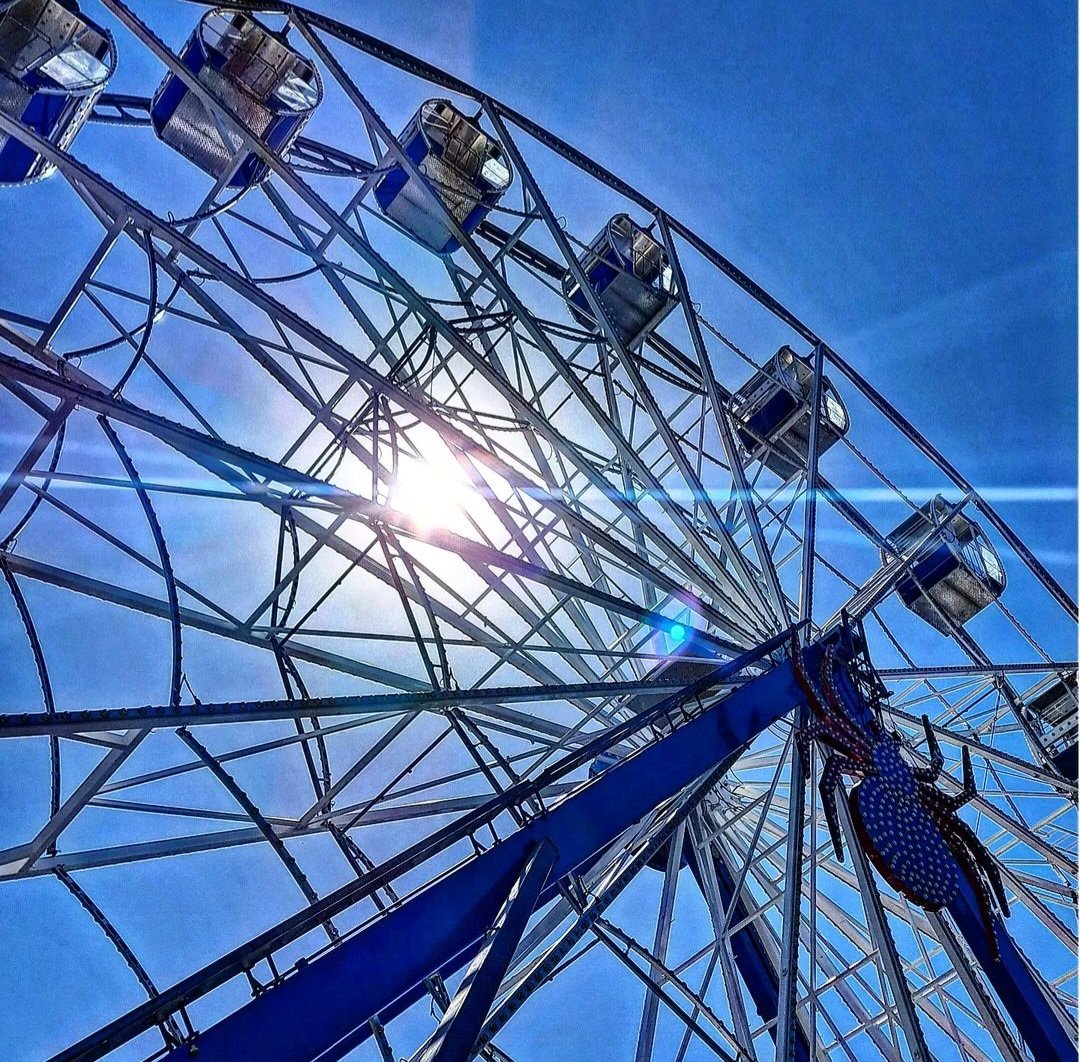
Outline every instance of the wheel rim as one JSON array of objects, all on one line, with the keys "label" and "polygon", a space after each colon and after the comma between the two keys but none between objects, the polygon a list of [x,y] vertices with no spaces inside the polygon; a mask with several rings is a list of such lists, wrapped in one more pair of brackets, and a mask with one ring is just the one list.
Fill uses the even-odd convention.
[{"label": "wheel rim", "polygon": [[[8,317],[3,372],[35,446],[4,514],[4,572],[27,640],[21,665],[44,689],[44,712],[4,718],[8,734],[31,733],[51,763],[37,772],[50,809],[11,840],[7,877],[58,875],[153,993],[209,957],[196,946],[179,972],[134,953],[105,907],[131,867],[183,884],[212,858],[197,851],[262,852],[279,917],[358,875],[630,717],[646,697],[675,693],[690,677],[641,691],[666,660],[725,662],[810,618],[809,641],[840,624],[843,610],[864,621],[877,670],[892,692],[888,718],[924,760],[923,713],[937,726],[951,793],[969,747],[979,782],[968,820],[1002,867],[1030,955],[1065,1022],[1075,1021],[1075,784],[1055,771],[1053,727],[1023,708],[1074,665],[1068,655],[1075,614],[1064,593],[986,502],[841,357],[674,219],[521,116],[440,73],[327,19],[303,15],[296,29],[352,127],[320,141],[315,123],[257,189],[201,199],[209,180],[192,167],[182,182],[191,221],[161,221],[162,203],[111,190],[78,152],[52,151],[71,216],[100,216],[69,289],[59,283],[46,316]],[[593,949],[626,970],[628,992],[652,977],[635,1036],[638,1056],[650,1057],[660,1014],[676,1013],[690,1042],[768,1056],[770,1040],[734,938],[751,927],[780,996],[779,1036],[830,1057],[909,1057],[952,1041],[972,1057],[1015,1057],[1017,1030],[946,920],[901,900],[867,867],[834,859],[814,785],[804,792],[787,719],[762,734],[706,796],[690,789],[634,827],[636,836],[666,839],[624,887],[658,905],[657,923],[604,917],[558,966],[581,971]],[[474,99],[516,173],[511,189],[454,257],[433,257],[375,207],[373,166],[391,169],[400,149],[361,87],[373,57],[426,85]],[[569,307],[551,266],[575,275],[593,229],[561,224],[542,188],[565,188],[566,174],[608,186],[614,215],[629,198],[668,257],[678,296],[654,331],[630,344],[578,275],[587,321]],[[889,548],[888,532],[927,501],[898,485],[926,457],[953,511],[977,519],[999,554],[1011,553],[1009,588],[970,623],[940,634],[897,599],[903,578],[927,601],[926,571]],[[848,407],[852,431],[829,441],[811,416],[807,452],[773,447],[801,472],[781,483],[729,400],[752,373],[772,373],[753,315],[773,312]],[[106,703],[149,711],[79,717],[78,672],[103,650],[86,632],[103,630],[126,659]],[[609,874],[641,857],[624,839],[560,899],[566,918],[539,912],[556,933]],[[700,898],[697,931],[723,940],[678,973],[671,921]],[[720,881],[673,858],[688,841],[743,888],[741,921]],[[433,1027],[417,1006],[375,1037],[416,1051]],[[551,941],[534,929],[505,981],[495,1015]],[[407,896],[465,851],[446,850],[390,887]],[[177,62],[126,7],[106,5],[158,60]],[[376,909],[370,900],[325,926],[328,948]],[[139,101],[102,97],[96,116],[142,121]],[[752,296],[716,325],[717,286]],[[365,128],[386,159],[356,158]],[[185,1037],[189,1015],[176,1007],[166,1034]],[[587,780],[581,769],[545,799],[571,794]],[[91,869],[113,876],[97,906]],[[886,429],[906,454],[880,456]],[[804,398],[820,409],[829,391],[815,384]],[[505,839],[516,825],[508,814],[491,829]],[[236,396],[262,396],[262,419]],[[396,702],[355,701],[393,690]],[[439,1008],[448,988],[428,985]]]}]

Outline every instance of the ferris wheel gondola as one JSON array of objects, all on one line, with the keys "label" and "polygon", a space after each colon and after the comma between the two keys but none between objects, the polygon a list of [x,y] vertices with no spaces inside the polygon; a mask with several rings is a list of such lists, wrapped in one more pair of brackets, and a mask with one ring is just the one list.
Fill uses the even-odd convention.
[{"label": "ferris wheel gondola", "polygon": [[[183,65],[204,86],[231,105],[246,124],[276,152],[284,156],[318,105],[322,92],[316,70],[306,58],[292,48],[283,35],[272,32],[256,18],[239,10],[219,9],[206,13],[180,53]],[[156,134],[167,144],[215,178],[224,179],[227,187],[244,189],[265,179],[270,171],[254,152],[242,152],[242,137],[225,130],[188,83],[175,73],[166,76],[154,96],[150,116]]]},{"label": "ferris wheel gondola", "polygon": [[[723,1058],[1066,1059],[1075,1042],[1076,605],[990,502],[845,359],[696,233],[587,155],[486,93],[341,21],[288,3],[214,7],[173,43],[121,0],[103,0],[100,25],[61,0],[19,0],[0,11],[0,73],[62,102],[59,123],[0,99],[0,162],[18,156],[11,183],[54,172],[48,185],[11,190],[25,233],[69,231],[78,268],[0,319],[2,399],[22,446],[0,486],[0,556],[21,684],[0,707],[0,741],[20,739],[26,792],[38,801],[2,843],[0,890],[39,887],[40,923],[87,912],[103,938],[94,961],[126,961],[146,1001],[110,998],[91,1014],[59,1002],[43,1043],[65,1062],[110,1057],[268,1059],[530,1057],[529,1020],[559,1032],[548,1008],[589,999],[601,954],[624,974],[641,1020],[616,1030],[594,1005],[610,1051],[648,1060],[678,1041]],[[100,96],[117,60],[109,24],[138,56],[143,95]],[[144,896],[167,895],[182,941],[139,913]],[[71,25],[28,58],[25,27],[63,15]],[[44,85],[76,43],[87,82]],[[932,471],[923,497],[899,485],[916,458]],[[50,942],[38,939],[25,961],[48,963]],[[144,181],[153,158],[176,179]]]},{"label": "ferris wheel gondola", "polygon": [[[61,148],[68,147],[90,115],[94,103],[108,83],[117,61],[112,35],[84,16],[74,0],[10,0],[0,5],[0,109]],[[49,175],[54,167],[16,137],[0,134],[0,184],[20,184]]]}]

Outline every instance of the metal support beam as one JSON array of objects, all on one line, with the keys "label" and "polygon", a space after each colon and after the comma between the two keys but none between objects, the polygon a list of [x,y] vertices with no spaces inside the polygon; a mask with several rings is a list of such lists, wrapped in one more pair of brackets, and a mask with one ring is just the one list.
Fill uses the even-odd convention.
[{"label": "metal support beam", "polygon": [[[579,698],[610,698],[632,694],[673,692],[686,684],[674,676],[666,680],[662,672],[655,680],[611,680],[602,682],[511,686],[460,690],[444,690],[316,698],[284,699],[91,709],[53,713],[28,713],[0,715],[0,738],[50,735],[67,736],[125,728],[144,729],[314,717],[375,714],[421,710],[439,711],[458,706],[481,708],[518,703],[558,702]],[[531,727],[535,722],[541,732],[557,739],[565,736],[569,728],[534,716],[503,713],[505,717]]]},{"label": "metal support beam", "polygon": [[666,216],[661,212],[656,218],[674,274],[676,289],[718,430],[725,456],[735,484],[737,499],[750,533],[776,616],[783,625],[790,625],[788,603],[767,545],[743,465],[739,444],[735,436],[725,394],[715,376],[689,291],[688,284]]},{"label": "metal support beam", "polygon": [[4,509],[14,496],[49,444],[57,434],[75,407],[74,401],[65,399],[59,402],[52,413],[48,417],[33,440],[0,488],[0,512]]},{"label": "metal support beam", "polygon": [[[797,1023],[795,1013],[799,950],[803,868],[803,839],[805,812],[806,765],[797,749],[793,747],[791,760],[786,872],[787,887],[784,894],[781,984],[777,1021],[776,1062],[792,1062],[795,1056]],[[816,526],[817,470],[819,450],[823,349],[819,343],[814,356],[814,378],[810,408],[810,435],[804,506],[803,550],[799,616],[803,622],[812,622]],[[804,703],[797,712],[796,727],[807,725],[809,709]],[[816,971],[815,956],[810,957],[811,994]],[[812,851],[810,875],[816,874],[816,853]],[[811,949],[817,945],[811,934]]]},{"label": "metal support beam", "polygon": [[[559,849],[559,859],[551,878],[555,882],[589,860],[629,827],[787,713],[803,697],[786,660],[721,700],[725,710],[709,709],[661,735],[636,754],[603,772],[548,812],[433,883],[205,1032],[200,1040],[200,1062],[255,1056],[265,1061],[310,1059],[348,1036],[356,1044],[370,1034],[369,1018],[378,1014],[385,1021],[423,978],[435,970],[447,973],[469,957],[476,940],[492,922],[531,846],[546,837]],[[376,885],[424,862],[453,839],[462,839],[532,791],[589,762],[598,752],[698,696],[786,643],[780,636],[602,735],[529,783],[513,786],[476,811],[282,923],[58,1056],[66,1061],[97,1059],[161,1020],[160,1016],[202,995],[369,894]],[[313,1007],[322,1015],[316,1027],[302,1019]],[[327,985],[352,985],[349,994],[327,990]],[[417,941],[417,948],[401,949],[402,939]],[[818,648],[807,650],[817,660]]]},{"label": "metal support beam", "polygon": [[[861,375],[831,348],[825,348],[828,358],[881,413],[952,480],[962,491],[971,492],[973,502],[1070,617],[1078,618],[1076,602],[996,511],[944,456]],[[490,98],[479,89],[383,41],[325,15],[300,8],[305,22],[383,61],[480,103]],[[656,216],[662,212],[657,203],[575,147],[509,106],[497,103],[499,113],[525,133],[584,172]],[[666,215],[670,228],[751,297],[810,344],[822,344],[821,338],[800,318],[684,223]],[[296,6],[283,0],[260,0],[259,10],[297,11]]]},{"label": "metal support beam", "polygon": [[847,802],[843,799],[838,799],[836,806],[846,845],[855,869],[868,929],[877,947],[880,960],[907,1043],[913,1062],[932,1062],[919,1019],[895,944],[867,858],[856,836]]},{"label": "metal support beam", "polygon": [[797,1038],[796,1003],[803,872],[803,835],[805,826],[806,774],[801,755],[793,743],[791,756],[787,852],[782,910],[783,918],[781,953],[780,989],[778,1003],[776,1046],[775,1059],[779,1062],[791,1062],[795,1059]]},{"label": "metal support beam", "polygon": [[[743,884],[750,856],[743,867],[743,873],[736,878],[720,850],[710,842],[703,847],[695,850],[691,867],[705,894],[709,879],[716,889],[721,906],[723,938],[716,946],[728,948],[733,962],[747,988],[761,1021],[771,1026],[774,1041],[776,1037],[776,1022],[780,985],[780,978],[775,945],[770,949],[762,926],[752,918],[743,891]],[[809,1043],[804,1022],[800,1020],[796,1028],[795,1062],[808,1062],[810,1055]],[[729,990],[729,994],[742,992],[736,983]],[[742,925],[736,932],[728,932],[729,925]],[[724,977],[728,976],[728,963],[723,963]]]},{"label": "metal support beam", "polygon": [[[579,793],[423,891],[203,1033],[200,1039],[200,1062],[219,1062],[247,1054],[271,1062],[307,1062],[354,1032],[373,1015],[382,1014],[434,969],[442,972],[467,958],[477,937],[491,924],[530,846],[546,836],[560,851],[552,876],[555,882],[583,864],[611,839],[789,711],[802,697],[787,662],[729,695],[724,712],[708,711],[624,762],[605,771]],[[328,984],[352,984],[349,994],[328,992]],[[396,944],[402,940],[416,941],[416,947],[404,950]],[[319,1022],[306,1021],[304,1015],[319,1012]],[[183,1055],[176,1051],[169,1062],[181,1062]]]},{"label": "metal support beam", "polygon": [[541,892],[556,861],[558,853],[553,844],[545,838],[532,852],[487,935],[486,941],[470,966],[436,1031],[417,1056],[417,1062],[466,1062],[472,1055],[478,1036]]},{"label": "metal support beam", "polygon": [[983,973],[1004,1005],[1021,1036],[1038,1062],[1075,1062],[1077,1054],[1077,1029],[1064,1021],[1064,1016],[1051,1001],[1050,990],[1017,947],[1001,920],[995,916],[993,927],[1000,955],[994,955],[974,890],[964,874],[959,874],[960,892],[947,908]]},{"label": "metal support beam", "polygon": [[937,938],[990,1036],[1005,1062],[1023,1062],[1024,1056],[1005,1020],[982,983],[973,967],[970,954],[964,950],[961,941],[946,918],[940,913],[931,913],[927,916]]},{"label": "metal support beam", "polygon": [[[680,823],[669,843],[661,899],[652,951],[659,964],[665,964],[670,938],[679,873],[683,857],[686,823]],[[651,1062],[655,1040],[660,998],[652,989],[646,991],[639,1028],[635,1062]],[[660,965],[653,964],[648,972],[651,978],[660,977]]]},{"label": "metal support beam", "polygon": [[124,763],[148,734],[150,730],[130,730],[117,735],[114,745],[88,774],[57,811],[28,844],[15,850],[10,861],[12,866],[0,865],[0,875],[13,871],[18,874],[24,874],[32,868],[35,862],[57,839],[63,831],[83,809],[100,789]]}]

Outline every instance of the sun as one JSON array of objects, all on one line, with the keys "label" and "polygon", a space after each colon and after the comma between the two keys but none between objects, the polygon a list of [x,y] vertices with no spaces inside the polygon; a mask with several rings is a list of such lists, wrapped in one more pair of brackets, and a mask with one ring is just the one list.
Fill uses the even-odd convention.
[{"label": "sun", "polygon": [[437,455],[424,455],[421,459],[402,455],[389,496],[389,506],[412,519],[421,530],[448,529],[460,521],[470,493],[469,486],[459,465],[449,453],[444,452]]}]

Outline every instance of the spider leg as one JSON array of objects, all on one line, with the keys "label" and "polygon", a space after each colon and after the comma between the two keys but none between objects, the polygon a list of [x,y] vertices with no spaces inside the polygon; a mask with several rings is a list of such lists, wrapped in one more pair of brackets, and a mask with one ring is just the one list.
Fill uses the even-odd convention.
[{"label": "spider leg", "polygon": [[[930,757],[930,768],[913,768],[912,774],[920,781],[931,783],[937,779],[944,765],[944,757],[932,729],[928,716],[924,714],[922,719]],[[966,745],[963,752],[967,753]]]},{"label": "spider leg", "polygon": [[963,773],[963,787],[961,793],[951,799],[954,810],[961,807],[975,797],[977,793],[969,748],[965,745],[962,751]]},{"label": "spider leg", "polygon": [[960,860],[962,854],[968,856],[977,870],[981,870],[985,878],[980,877],[984,882],[988,880],[1003,915],[1009,916],[1010,908],[999,868],[995,859],[978,837],[974,830],[956,814],[953,805],[954,798],[948,798],[936,790],[928,787],[922,790],[923,802],[953,854]]},{"label": "spider leg", "polygon": [[991,903],[989,890],[971,849],[964,844],[950,845],[950,849],[968,878],[976,894],[982,918],[993,958],[999,961],[1000,955],[996,933],[994,912]]},{"label": "spider leg", "polygon": [[1000,871],[994,859],[981,843],[977,842],[978,846],[975,850],[976,858],[986,873],[1003,915],[1007,917],[1011,912]]},{"label": "spider leg", "polygon": [[809,763],[809,747],[811,741],[818,741],[844,756],[862,764],[861,750],[853,747],[844,739],[844,735],[834,728],[831,719],[812,718],[806,725],[797,731],[796,742],[805,768]]},{"label": "spider leg", "polygon": [[[810,739],[819,740],[845,755],[850,755],[855,758],[869,760],[869,750],[864,738],[844,712],[829,712],[806,670],[796,637],[793,634],[791,645],[792,664],[795,678],[813,712],[811,719],[797,736],[804,765],[806,766]],[[832,646],[826,652],[826,657],[831,659]]]},{"label": "spider leg", "polygon": [[821,665],[821,688],[824,695],[825,705],[818,704],[839,736],[845,739],[849,749],[844,750],[856,758],[870,761],[872,754],[871,745],[862,729],[856,724],[839,698],[831,678],[834,670],[835,649],[831,645],[824,653]]},{"label": "spider leg", "polygon": [[823,811],[828,825],[836,856],[839,861],[844,860],[844,851],[836,804],[836,787],[844,775],[864,776],[865,772],[862,766],[856,761],[840,755],[834,754],[829,756],[823,769],[819,785]]},{"label": "spider leg", "polygon": [[804,773],[809,769],[811,741],[822,738],[822,727],[816,720],[812,720],[803,727],[797,727],[795,735],[796,745]]}]

